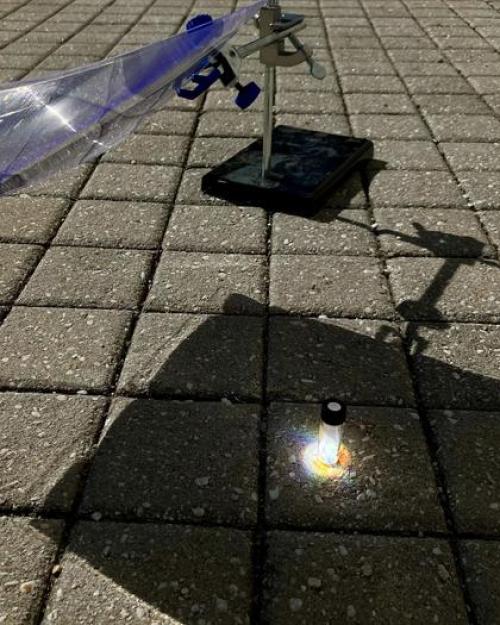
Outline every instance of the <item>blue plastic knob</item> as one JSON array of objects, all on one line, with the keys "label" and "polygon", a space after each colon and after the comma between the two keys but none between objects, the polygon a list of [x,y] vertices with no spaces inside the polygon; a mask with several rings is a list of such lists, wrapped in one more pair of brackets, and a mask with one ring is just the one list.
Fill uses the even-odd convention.
[{"label": "blue plastic knob", "polygon": [[187,22],[186,26],[186,30],[189,32],[207,25],[213,23],[213,18],[208,14],[199,14],[194,17]]},{"label": "blue plastic knob", "polygon": [[243,86],[237,86],[238,94],[235,100],[236,105],[241,109],[244,110],[250,106],[257,98],[261,91],[260,87],[253,81]]}]

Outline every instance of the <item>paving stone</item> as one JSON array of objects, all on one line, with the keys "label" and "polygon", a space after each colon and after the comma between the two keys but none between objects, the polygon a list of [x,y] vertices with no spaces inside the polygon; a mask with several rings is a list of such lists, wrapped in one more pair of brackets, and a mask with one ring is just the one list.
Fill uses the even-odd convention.
[{"label": "paving stone", "polygon": [[500,76],[469,76],[468,79],[471,84],[474,88],[479,94],[496,94],[500,93]]},{"label": "paving stone", "polygon": [[424,76],[455,77],[459,75],[457,71],[452,64],[445,62],[396,62],[395,65],[398,72],[402,77],[415,76]]},{"label": "paving stone", "polygon": [[342,440],[352,457],[342,477],[330,480],[315,473],[311,464],[303,455],[316,443],[321,411],[317,404],[273,404],[269,415],[266,507],[268,523],[274,526],[301,527],[311,529],[320,529],[421,530],[445,530],[444,517],[439,504],[432,467],[417,413],[399,408],[380,408],[350,407]]},{"label": "paving stone", "polygon": [[470,204],[474,205],[477,209],[500,209],[500,182],[498,172],[482,171],[468,171],[466,172],[458,172],[457,176],[464,191],[469,200]]},{"label": "paving stone", "polygon": [[74,168],[64,170],[49,177],[45,182],[35,183],[34,185],[26,187],[23,191],[27,194],[34,197],[47,195],[56,197],[73,198],[77,197],[80,191],[87,180],[94,166],[87,164]]},{"label": "paving stone", "polygon": [[374,213],[377,224],[377,233],[381,247],[388,256],[427,256],[450,257],[468,257],[491,256],[493,252],[484,235],[475,214],[470,209],[425,209],[413,208],[409,209],[385,207],[375,209]]},{"label": "paving stone", "polygon": [[169,136],[174,135],[191,135],[195,125],[197,117],[196,113],[191,111],[179,111],[166,110],[155,113],[151,116],[146,118],[142,125],[139,127],[138,132],[145,134],[164,134]]},{"label": "paving stone", "polygon": [[453,170],[457,171],[462,170],[500,170],[500,143],[441,143],[440,147]]},{"label": "paving stone", "polygon": [[[263,314],[266,297],[266,256],[233,254],[229,255],[209,253],[179,252],[164,251],[162,255],[146,305],[146,310],[178,312],[203,312],[207,313],[222,312],[245,314]],[[234,292],[242,296],[234,302],[235,306],[228,309],[226,301]]]},{"label": "paving stone", "polygon": [[21,196],[8,196],[0,199],[0,212],[2,216],[0,223],[0,242],[11,243],[25,243],[46,244],[54,234],[66,210],[67,204],[66,200],[54,198],[37,198],[25,195]]},{"label": "paving stone", "polygon": [[132,135],[127,140],[105,154],[102,160],[106,162],[125,163],[133,163],[163,165],[182,165],[187,154],[189,143],[188,137],[180,135],[175,135],[168,137],[160,135]]},{"label": "paving stone", "polygon": [[491,541],[469,540],[460,543],[467,585],[474,607],[474,611],[479,625],[493,625],[500,620],[500,596],[498,592],[498,572],[500,568],[500,543]]},{"label": "paving stone", "polygon": [[428,115],[427,120],[435,137],[439,141],[482,141],[486,142],[500,139],[500,121],[490,115],[464,115],[456,114],[448,115]]},{"label": "paving stone", "polygon": [[500,327],[495,325],[479,324],[451,324],[410,325],[408,339],[420,394],[423,402],[429,408],[448,408],[482,410],[498,410],[500,399]]},{"label": "paving stone", "polygon": [[497,451],[500,438],[500,413],[488,413],[456,411],[430,412],[430,418],[438,445],[438,458],[443,470],[451,508],[458,531],[479,534],[498,534],[500,525],[500,462]]},{"label": "paving stone", "polygon": [[375,144],[375,157],[380,163],[376,162],[371,164],[377,168],[382,165],[384,169],[405,169],[420,170],[447,169],[442,157],[439,153],[436,147],[432,142],[416,141],[377,140]]},{"label": "paving stone", "polygon": [[264,211],[259,208],[247,208],[230,205],[226,206],[179,206],[175,207],[168,225],[164,241],[164,248],[171,250],[179,250],[230,253],[236,252],[262,254],[266,252],[267,219]]},{"label": "paving stone", "polygon": [[370,257],[294,255],[276,255],[272,257],[270,269],[270,301],[271,311],[277,313],[286,312],[312,315],[317,314],[327,314],[333,317],[392,318],[393,311],[378,259]]},{"label": "paving stone", "polygon": [[54,240],[54,244],[96,247],[153,249],[159,247],[163,231],[168,218],[169,210],[166,206],[158,203],[109,201],[101,200],[79,200],[74,205],[58,232]]},{"label": "paving stone", "polygon": [[464,625],[468,622],[450,547],[445,540],[371,536],[345,536],[332,534],[289,532],[272,532],[268,537],[268,563],[265,572],[264,619],[276,625],[296,625],[311,621],[320,625],[339,625],[344,623],[382,625],[400,625],[402,616],[410,622],[421,624],[434,622]]},{"label": "paving stone", "polygon": [[20,308],[14,308],[0,327],[0,387],[24,389],[76,390],[87,389],[105,392],[111,385],[130,320],[130,313],[125,311],[83,310],[48,308]]},{"label": "paving stone", "polygon": [[115,401],[87,481],[81,511],[85,514],[101,514],[108,518],[119,517],[178,521],[222,523],[240,526],[255,524],[257,516],[258,438],[259,406],[204,402],[202,403],[120,399]]},{"label": "paving stone", "polygon": [[[388,50],[393,49],[423,49],[427,48],[429,49],[434,48],[433,42],[426,36],[410,36],[406,37],[396,36],[384,36],[381,39],[384,47]],[[427,6],[426,10],[430,10]]]},{"label": "paving stone", "polygon": [[152,261],[152,253],[144,251],[119,250],[57,246],[49,249],[19,297],[16,303],[27,305],[86,307],[99,308],[136,308],[140,302],[146,283]]},{"label": "paving stone", "polygon": [[381,171],[371,183],[369,194],[373,206],[392,206],[428,208],[439,207],[451,207],[458,208],[466,206],[466,202],[453,178],[448,172],[432,171]]},{"label": "paving stone", "polygon": [[398,311],[404,319],[437,321],[444,320],[487,322],[497,322],[500,318],[500,265],[494,261],[481,261],[472,259],[446,258],[399,258],[388,261],[387,266],[394,299]]},{"label": "paving stone", "polygon": [[278,213],[273,216],[272,239],[272,253],[289,254],[362,255],[374,255],[376,250],[375,238],[371,231],[369,216],[366,211],[355,209],[345,209],[341,211],[331,208],[320,210],[312,219],[297,215],[282,213]]},{"label": "paving stone", "polygon": [[[280,72],[277,73],[277,92],[285,91],[294,92],[323,92],[327,91],[332,93],[339,92],[339,88],[336,77],[331,73],[326,76],[324,80],[314,80],[310,78],[303,72],[296,74]],[[315,58],[319,59],[319,55],[315,53]],[[302,38],[305,44],[306,39]]]},{"label": "paving stone", "polygon": [[296,92],[282,91],[277,94],[276,103],[276,111],[279,113],[301,113],[344,114],[344,108],[341,96],[328,91],[322,92],[315,91],[309,92]]},{"label": "paving stone", "polygon": [[250,142],[248,138],[228,138],[206,137],[199,137],[194,140],[190,152],[188,162],[188,167],[213,167],[221,163],[249,145]]},{"label": "paving stone", "polygon": [[313,114],[299,113],[301,114],[289,113],[280,113],[276,115],[276,123],[285,125],[292,126],[315,131],[347,135],[351,134],[347,117],[344,115],[334,114],[336,115]]},{"label": "paving stone", "polygon": [[[145,313],[139,320],[119,383],[119,390],[128,394],[147,393],[156,396],[173,396],[220,397],[224,396],[253,399],[259,398],[261,390],[262,350],[262,320],[253,317],[164,313]],[[238,305],[240,296],[234,294],[226,304],[230,310]]]},{"label": "paving stone", "polygon": [[471,94],[475,92],[466,80],[458,76],[407,76],[404,80],[408,89],[411,94]]},{"label": "paving stone", "polygon": [[360,92],[365,93],[404,93],[405,89],[403,82],[395,76],[382,75],[378,76],[370,75],[344,75],[340,77],[343,93],[347,94]]},{"label": "paving stone", "polygon": [[381,115],[352,115],[350,119],[352,124],[355,135],[375,139],[408,139],[412,140],[419,139],[430,139],[429,133],[419,116],[413,115]]},{"label": "paving stone", "polygon": [[176,198],[176,202],[180,204],[201,205],[215,205],[219,206],[225,204],[224,200],[208,195],[201,190],[202,178],[210,170],[206,168],[190,168],[184,170],[178,192]]},{"label": "paving stone", "polygon": [[82,192],[82,198],[129,200],[136,200],[172,202],[175,196],[182,169],[175,167],[167,167],[151,165],[139,165],[103,163],[98,165]]},{"label": "paving stone", "polygon": [[0,244],[0,304],[8,304],[13,302],[18,292],[29,275],[36,265],[43,252],[43,248],[38,246],[11,244]]},{"label": "paving stone", "polygon": [[422,111],[428,115],[481,114],[486,114],[490,113],[489,109],[481,99],[477,95],[463,94],[434,94],[430,95],[414,95],[413,100]]},{"label": "paving stone", "polygon": [[196,134],[199,136],[226,137],[257,137],[261,135],[262,129],[262,121],[260,113],[237,111],[229,111],[222,115],[217,111],[211,111],[201,114]]},{"label": "paving stone", "polygon": [[[0,393],[0,412],[2,431],[0,435],[1,453],[0,480],[1,484],[0,503],[3,507],[63,512],[69,512],[77,492],[84,464],[87,459],[106,406],[104,398],[28,393]],[[58,481],[61,487],[53,488]]]},{"label": "paving stone", "polygon": [[252,601],[251,536],[245,532],[233,529],[114,523],[79,523],[62,561],[62,573],[51,592],[43,624],[92,622],[96,625],[106,625],[112,622],[147,623],[165,625],[176,622],[194,625],[201,620],[222,625],[249,622]]},{"label": "paving stone", "polygon": [[0,565],[2,572],[2,583],[0,590],[1,617],[6,625],[31,625],[36,622],[38,612],[42,604],[45,587],[48,582],[51,566],[55,558],[62,531],[62,523],[58,521],[45,521],[19,517],[10,518],[4,517],[0,519],[0,543],[2,547],[0,554]]},{"label": "paving stone", "polygon": [[413,405],[413,394],[401,342],[396,327],[388,322],[362,320],[300,319],[273,316],[270,320],[269,340],[268,393],[271,399],[315,401],[336,397],[357,404]]},{"label": "paving stone", "polygon": [[492,241],[500,251],[500,212],[485,212],[480,214],[481,221],[486,227],[489,236]]},{"label": "paving stone", "polygon": [[402,93],[398,94],[392,93],[385,94],[381,93],[374,94],[358,93],[346,94],[345,98],[347,109],[350,114],[382,113],[391,114],[415,113],[415,108],[408,96]]}]

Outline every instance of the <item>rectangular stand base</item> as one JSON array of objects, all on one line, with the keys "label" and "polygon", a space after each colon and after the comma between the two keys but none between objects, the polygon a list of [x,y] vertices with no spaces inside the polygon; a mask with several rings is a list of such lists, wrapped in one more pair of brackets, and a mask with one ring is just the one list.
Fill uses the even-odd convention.
[{"label": "rectangular stand base", "polygon": [[357,164],[373,157],[373,143],[368,140],[301,129],[282,125],[274,128],[271,174],[262,181],[262,139],[256,141],[206,174],[202,180],[202,189],[205,193],[239,205],[260,206],[270,210],[303,214],[312,214],[325,205],[337,185]]}]

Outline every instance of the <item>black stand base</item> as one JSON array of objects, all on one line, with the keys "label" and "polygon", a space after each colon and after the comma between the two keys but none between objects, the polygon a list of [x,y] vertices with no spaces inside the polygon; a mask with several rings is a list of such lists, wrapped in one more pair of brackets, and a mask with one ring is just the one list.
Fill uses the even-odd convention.
[{"label": "black stand base", "polygon": [[369,140],[306,130],[287,126],[279,126],[274,129],[271,173],[268,179],[262,181],[261,171],[262,163],[262,139],[258,140],[209,172],[202,178],[202,190],[208,194],[239,205],[260,206],[270,210],[306,214],[315,214],[327,201],[335,187],[357,164],[373,157],[373,144]]}]

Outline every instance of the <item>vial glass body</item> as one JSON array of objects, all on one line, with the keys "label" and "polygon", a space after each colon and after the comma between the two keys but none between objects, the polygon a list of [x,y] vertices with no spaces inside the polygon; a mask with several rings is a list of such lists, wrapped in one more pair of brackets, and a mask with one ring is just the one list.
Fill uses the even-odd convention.
[{"label": "vial glass body", "polygon": [[338,461],[338,457],[342,436],[343,425],[331,425],[321,422],[319,430],[318,451],[318,458],[326,464],[334,466]]}]

